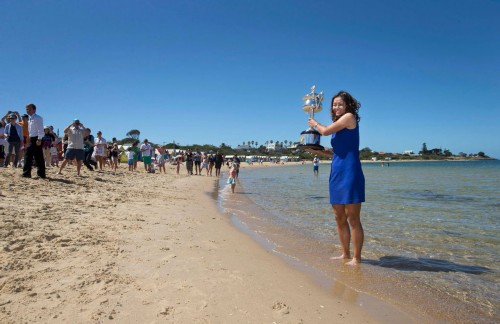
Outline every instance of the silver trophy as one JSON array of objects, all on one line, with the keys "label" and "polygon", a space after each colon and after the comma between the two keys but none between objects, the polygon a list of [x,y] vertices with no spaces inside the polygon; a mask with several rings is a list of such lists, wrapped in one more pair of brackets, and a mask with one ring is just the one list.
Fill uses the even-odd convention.
[{"label": "silver trophy", "polygon": [[[311,92],[302,98],[303,104],[302,108],[305,112],[309,114],[309,118],[314,118],[314,114],[322,110],[323,92],[315,93],[315,85],[311,87]],[[301,133],[300,142],[299,147],[319,149],[323,149],[323,146],[320,145],[320,140],[321,134],[317,130],[312,127],[310,127]]]}]

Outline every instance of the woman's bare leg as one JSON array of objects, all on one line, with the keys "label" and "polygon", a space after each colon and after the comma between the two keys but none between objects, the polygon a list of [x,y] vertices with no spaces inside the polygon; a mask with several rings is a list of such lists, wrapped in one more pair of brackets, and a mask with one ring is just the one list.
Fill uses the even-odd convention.
[{"label": "woman's bare leg", "polygon": [[332,205],[337,225],[337,229],[342,251],[341,255],[337,257],[333,257],[330,259],[350,259],[350,241],[351,235],[349,225],[347,221],[347,216],[345,208],[345,205]]},{"label": "woman's bare leg", "polygon": [[350,204],[345,206],[348,221],[352,232],[353,250],[354,251],[353,260],[346,264],[353,265],[358,265],[361,261],[361,254],[364,241],[364,231],[360,220],[361,202],[356,204]]}]

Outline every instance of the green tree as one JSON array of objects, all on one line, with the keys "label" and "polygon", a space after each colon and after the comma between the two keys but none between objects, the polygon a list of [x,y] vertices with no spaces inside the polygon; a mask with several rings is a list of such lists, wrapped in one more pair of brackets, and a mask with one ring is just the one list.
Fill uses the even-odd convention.
[{"label": "green tree", "polygon": [[422,148],[422,150],[418,153],[424,155],[429,154],[429,151],[428,151],[426,143],[423,143]]},{"label": "green tree", "polygon": [[360,150],[360,159],[365,160],[367,160],[371,159],[374,154],[373,154],[371,149],[368,147],[366,147]]},{"label": "green tree", "polygon": [[135,140],[141,140],[139,139],[140,137],[140,131],[136,129],[132,129],[134,130],[130,130],[126,135],[126,136]]}]

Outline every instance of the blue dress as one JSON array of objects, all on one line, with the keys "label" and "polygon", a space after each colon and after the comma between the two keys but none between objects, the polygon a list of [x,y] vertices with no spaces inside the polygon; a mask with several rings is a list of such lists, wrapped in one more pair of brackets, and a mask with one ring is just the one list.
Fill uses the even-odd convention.
[{"label": "blue dress", "polygon": [[344,129],[336,133],[332,134],[331,140],[331,144],[334,152],[331,167],[331,171],[329,180],[330,204],[351,204],[365,202],[365,180],[359,156],[359,125],[354,129]]}]

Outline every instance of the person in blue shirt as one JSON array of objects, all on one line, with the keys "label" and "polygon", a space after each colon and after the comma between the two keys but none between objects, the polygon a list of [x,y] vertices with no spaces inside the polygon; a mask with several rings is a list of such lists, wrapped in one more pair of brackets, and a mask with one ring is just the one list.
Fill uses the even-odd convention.
[{"label": "person in blue shirt", "polygon": [[16,123],[17,117],[14,113],[6,117],[9,122],[5,127],[4,136],[8,143],[8,152],[2,166],[6,167],[9,165],[12,155],[14,155],[13,167],[17,167],[20,155],[20,151],[23,146],[24,139],[22,127]]}]

